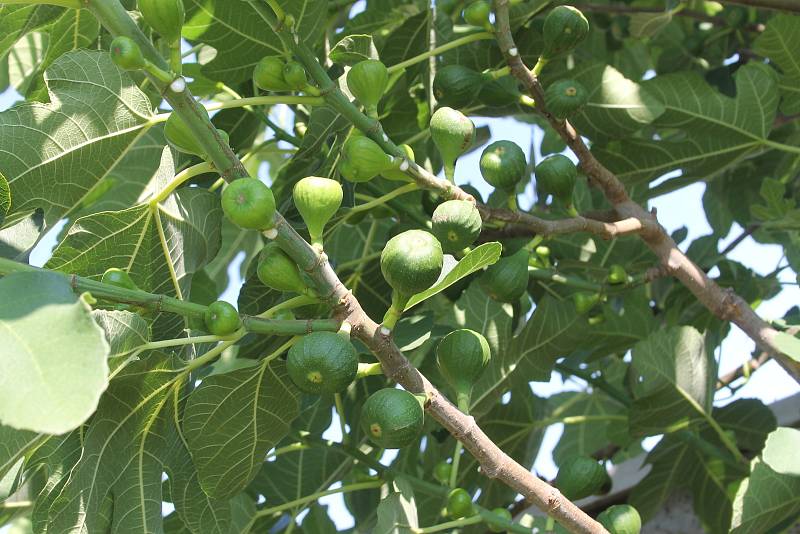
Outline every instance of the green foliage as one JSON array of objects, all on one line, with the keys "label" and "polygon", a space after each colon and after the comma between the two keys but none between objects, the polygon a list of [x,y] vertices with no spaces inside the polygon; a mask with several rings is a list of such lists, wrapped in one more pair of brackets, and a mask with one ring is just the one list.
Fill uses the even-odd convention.
[{"label": "green foliage", "polygon": [[[179,533],[336,532],[340,513],[352,514],[357,532],[410,533],[461,517],[476,523],[447,529],[467,532],[504,529],[486,518],[488,509],[504,520],[519,494],[485,471],[424,408],[429,400],[397,388],[395,379],[415,384],[417,374],[393,352],[381,368],[362,340],[387,348],[390,338],[440,393],[472,416],[484,434],[527,470],[549,452],[560,471],[555,484],[572,499],[603,491],[617,464],[642,453],[642,439],[659,435],[627,504],[610,507],[597,518],[612,534],[638,532],[678,494],[687,495],[705,532],[784,532],[800,517],[797,429],[779,426],[771,409],[757,398],[730,397],[748,378],[719,390],[720,363],[749,357],[721,344],[731,329],[674,278],[652,269],[661,262],[635,235],[606,240],[582,231],[536,235],[523,226],[529,215],[558,223],[575,212],[616,222],[628,214],[610,211],[590,168],[576,166],[563,139],[536,111],[535,96],[505,69],[504,51],[487,35],[491,2],[436,2],[436,16],[422,0],[367,0],[356,15],[351,3],[319,0],[249,0],[125,1],[134,25],[96,10],[103,0],[85,7],[0,2],[0,91],[24,100],[0,113],[0,524],[36,533],[151,532]],[[510,25],[517,53],[530,69],[536,64],[548,111],[571,124],[600,162],[622,180],[634,202],[670,210],[662,195],[702,182],[707,233],[679,229],[673,235],[697,266],[752,307],[794,290],[800,263],[800,90],[800,20],[795,12],[736,7],[724,2],[673,3],[657,13],[645,2],[609,2],[584,10],[531,0],[510,3]],[[798,309],[779,310],[769,308],[776,346],[799,361]],[[169,50],[182,36],[188,89],[204,106],[169,88],[178,59]],[[339,321],[362,310],[385,329],[333,333]],[[441,170],[451,183],[423,193],[408,183]],[[352,291],[362,308],[343,307],[319,275]],[[563,529],[523,513],[512,532]],[[763,269],[751,260],[764,244],[773,247],[782,264]],[[345,492],[342,511],[318,504],[322,492]],[[551,451],[541,451],[544,432],[555,424],[564,429]],[[748,230],[747,253],[726,251],[740,228]],[[454,183],[486,206],[451,199]],[[511,120],[533,133],[513,145]],[[767,383],[781,372],[772,364],[757,369]],[[217,128],[243,166],[210,135]],[[531,393],[531,381],[550,383],[547,395]],[[244,331],[254,323],[291,334]],[[511,194],[521,202],[516,214],[503,210]],[[464,155],[481,150],[481,163],[468,167]],[[218,300],[238,292],[237,307]],[[526,186],[535,163],[536,191]],[[429,58],[431,43],[447,50]],[[563,378],[570,391],[552,391]]]}]

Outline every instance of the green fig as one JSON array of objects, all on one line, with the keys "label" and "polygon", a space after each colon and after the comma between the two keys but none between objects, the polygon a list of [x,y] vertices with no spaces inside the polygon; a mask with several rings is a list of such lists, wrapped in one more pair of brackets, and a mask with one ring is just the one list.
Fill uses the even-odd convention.
[{"label": "green fig", "polygon": [[378,104],[386,91],[389,81],[389,75],[388,70],[382,62],[372,59],[368,59],[358,63],[351,68],[347,75],[347,84],[348,88],[353,95],[365,108],[370,116],[376,117]]},{"label": "green fig", "polygon": [[289,91],[291,88],[284,77],[284,68],[286,64],[281,58],[269,56],[261,59],[254,69],[253,79],[257,87],[266,91]]},{"label": "green fig", "polygon": [[589,95],[587,89],[581,84],[575,80],[561,80],[550,85],[545,92],[545,100],[547,108],[555,117],[562,120],[568,118],[579,111],[588,101]]},{"label": "green fig", "polygon": [[592,458],[584,456],[573,456],[564,461],[560,466],[554,484],[563,494],[567,498],[571,500],[578,500],[601,492],[610,485],[610,478],[604,466]]},{"label": "green fig", "polygon": [[262,250],[259,256],[257,271],[258,279],[266,286],[279,292],[294,292],[309,295],[311,292],[302,277],[298,265],[274,242],[269,242]]},{"label": "green fig", "polygon": [[432,233],[440,241],[443,251],[451,254],[463,251],[467,247],[471,245],[479,236],[482,226],[482,220],[479,212],[473,203],[461,200],[451,200],[442,203],[435,209],[432,218]]},{"label": "green fig", "polygon": [[457,108],[464,108],[473,102],[483,86],[484,78],[482,74],[476,71],[458,64],[451,64],[437,70],[433,84],[433,91],[438,102],[442,105]]},{"label": "green fig", "polygon": [[526,292],[528,284],[528,270],[529,252],[523,248],[512,255],[502,258],[496,263],[488,267],[486,271],[481,277],[480,282],[491,298],[500,302],[511,303],[517,302]]},{"label": "green fig", "polygon": [[480,333],[467,329],[459,329],[448,334],[441,340],[436,350],[437,364],[443,377],[456,393],[459,408],[466,413],[468,412],[472,388],[481,375],[491,359],[491,352],[487,341]]},{"label": "green fig", "polygon": [[138,7],[146,23],[165,39],[168,43],[176,43],[180,41],[181,33],[185,20],[185,13],[183,0],[138,0]]},{"label": "green fig", "polygon": [[343,190],[340,183],[332,179],[320,177],[306,177],[297,182],[293,190],[293,197],[295,205],[306,223],[313,244],[321,249],[325,227],[341,206],[343,198]]},{"label": "green fig", "polygon": [[539,190],[544,193],[552,195],[558,201],[569,207],[572,207],[573,194],[577,179],[577,169],[573,162],[567,157],[560,154],[548,157],[536,166],[535,171],[536,179]]},{"label": "green fig", "polygon": [[288,61],[283,68],[283,78],[288,86],[292,89],[298,91],[305,89],[308,85],[308,79],[304,66],[298,62],[294,61]]},{"label": "green fig", "polygon": [[517,144],[510,141],[501,140],[491,144],[483,151],[480,161],[481,174],[489,184],[510,194],[514,192],[517,185],[525,176],[527,171],[527,160],[524,152]]},{"label": "green fig", "polygon": [[578,46],[587,36],[589,32],[589,23],[581,11],[574,7],[565,5],[554,7],[546,17],[543,28],[544,46],[542,56],[546,61],[562,53],[569,52]]},{"label": "green fig", "polygon": [[263,230],[271,228],[276,210],[275,200],[271,189],[258,179],[246,177],[235,180],[227,185],[223,191],[222,198],[222,205],[223,211],[230,221],[242,228],[248,229]]},{"label": "green fig", "polygon": [[407,391],[393,388],[385,388],[374,393],[364,402],[361,412],[361,424],[365,433],[371,441],[382,448],[391,449],[401,448],[413,444],[418,440],[424,425],[424,412],[420,402],[417,397]]},{"label": "green fig", "polygon": [[637,510],[632,506],[625,504],[613,505],[597,516],[597,521],[607,529],[610,534],[639,534],[641,531],[642,523],[641,518]]},{"label": "green fig", "polygon": [[468,5],[464,10],[463,15],[464,19],[468,24],[484,28],[491,27],[490,18],[491,8],[489,3],[484,0],[478,0]]},{"label": "green fig", "polygon": [[114,63],[123,70],[137,70],[144,69],[147,63],[138,44],[130,38],[123,36],[119,36],[114,39],[111,44],[111,56]]},{"label": "green fig", "polygon": [[344,166],[340,164],[339,170],[347,180],[356,183],[368,181],[386,171],[398,169],[400,165],[375,142],[364,136],[350,137],[345,143],[342,149],[342,162]]},{"label": "green fig", "polygon": [[430,233],[420,230],[409,230],[397,235],[387,242],[381,255],[381,271],[386,281],[392,288],[392,303],[384,318],[383,325],[385,329],[391,331],[403,312],[407,303],[412,296],[429,288],[439,279],[443,266],[443,253],[440,242]]},{"label": "green fig", "polygon": [[474,124],[470,119],[458,111],[448,107],[441,107],[433,115],[430,122],[430,129],[432,138],[438,149],[442,158],[447,179],[454,183],[455,170],[457,159],[467,151],[474,143],[476,132]]}]

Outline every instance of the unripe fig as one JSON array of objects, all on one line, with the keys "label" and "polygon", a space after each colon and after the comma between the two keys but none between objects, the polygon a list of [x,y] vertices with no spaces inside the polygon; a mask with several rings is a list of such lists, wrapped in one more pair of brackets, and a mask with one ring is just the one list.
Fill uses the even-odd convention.
[{"label": "unripe fig", "polygon": [[[196,155],[204,157],[205,151],[198,141],[195,134],[184,121],[178,113],[174,112],[170,114],[165,124],[164,131],[165,136],[170,145],[179,152]],[[198,108],[207,120],[210,120],[207,111],[202,107]]]},{"label": "unripe fig", "polygon": [[397,235],[388,241],[381,255],[381,271],[386,281],[392,288],[392,303],[383,320],[383,327],[391,332],[403,312],[407,303],[412,296],[429,288],[439,279],[443,266],[443,253],[440,242],[430,233],[420,230],[409,230]]},{"label": "unripe fig", "polygon": [[284,71],[285,63],[281,58],[269,56],[261,59],[255,68],[253,78],[256,85],[261,89],[267,91],[287,91],[291,89],[284,77]]},{"label": "unripe fig", "polygon": [[541,192],[552,195],[557,200],[568,206],[572,205],[573,192],[577,181],[577,169],[573,162],[566,156],[559,154],[547,158],[535,167],[535,174],[538,187]]},{"label": "unripe fig", "polygon": [[620,505],[613,505],[597,516],[597,521],[607,529],[610,534],[639,534],[642,526],[641,518],[637,510],[632,506],[625,504]]},{"label": "unripe fig", "polygon": [[433,84],[434,95],[441,105],[457,108],[463,108],[472,103],[483,86],[484,78],[482,74],[476,71],[458,64],[452,64],[440,68],[436,73]]},{"label": "unripe fig", "polygon": [[561,464],[554,484],[563,494],[567,498],[574,501],[599,493],[610,484],[610,478],[604,466],[592,458],[583,456],[573,456]]},{"label": "unripe fig", "polygon": [[442,484],[448,485],[452,470],[452,465],[446,461],[442,461],[437,463],[434,469],[434,478]]},{"label": "unripe fig", "polygon": [[137,70],[145,68],[147,63],[138,44],[130,38],[123,36],[119,36],[114,39],[111,44],[111,56],[114,63],[123,70]]},{"label": "unripe fig", "polygon": [[243,228],[261,230],[272,228],[276,208],[274,196],[270,188],[258,179],[247,177],[235,180],[224,189],[222,196],[222,207],[225,214],[231,222]]},{"label": "unripe fig", "polygon": [[573,299],[577,313],[580,315],[586,314],[600,302],[601,297],[598,293],[581,292],[573,294]]},{"label": "unripe fig", "polygon": [[137,290],[139,289],[126,271],[118,268],[111,268],[106,270],[101,279],[101,282],[107,284],[115,286],[124,289]]},{"label": "unripe fig", "polygon": [[378,391],[370,396],[363,405],[361,415],[361,424],[365,433],[374,444],[387,449],[395,449],[404,447],[416,442],[422,430],[424,422],[424,413],[419,400],[412,394],[407,391],[393,388],[386,388]]},{"label": "unripe fig", "polygon": [[480,280],[481,284],[491,298],[500,302],[511,303],[517,302],[526,292],[528,283],[528,268],[529,252],[523,248],[512,255],[502,258],[496,263],[488,267]]},{"label": "unripe fig", "polygon": [[389,75],[388,70],[382,62],[372,59],[359,62],[351,68],[347,75],[347,84],[348,88],[353,95],[366,109],[369,115],[373,116],[377,116],[377,107],[388,86],[389,80]]},{"label": "unripe fig", "polygon": [[343,190],[340,183],[331,179],[320,177],[306,177],[297,182],[293,190],[293,197],[295,205],[303,218],[308,228],[312,243],[321,247],[324,228],[341,206],[343,198]]},{"label": "unripe fig", "polygon": [[[390,180],[407,182],[414,180],[408,174],[401,169],[405,168],[401,161],[398,166],[398,170],[388,170],[381,173],[383,177]],[[409,164],[415,161],[415,155],[413,149],[407,143],[399,146],[404,152]]]},{"label": "unripe fig", "polygon": [[299,91],[304,89],[308,84],[307,74],[303,65],[295,61],[288,61],[283,68],[283,77],[286,83],[291,89]]},{"label": "unripe fig", "polygon": [[298,388],[307,393],[319,395],[326,394],[331,395],[345,390],[356,378],[358,370],[358,359],[356,351],[350,341],[340,334],[329,332],[315,332],[303,337],[292,346],[287,357],[287,371],[291,379]]},{"label": "unripe fig", "polygon": [[204,315],[205,326],[210,333],[217,336],[228,336],[238,330],[241,325],[241,321],[237,310],[230,303],[223,301],[218,301],[209,305]]},{"label": "unripe fig", "polygon": [[439,241],[430,233],[420,230],[408,230],[394,237],[387,242],[381,256],[381,269],[384,277],[391,287],[400,294],[409,297],[426,290],[434,284],[440,275],[443,265],[443,253]]},{"label": "unripe fig", "polygon": [[310,292],[300,273],[298,266],[275,242],[269,242],[262,250],[260,254],[257,269],[257,275],[259,279],[265,286],[281,292],[293,292],[306,294]]},{"label": "unripe fig", "polygon": [[465,21],[469,24],[474,26],[485,27],[490,26],[490,15],[491,9],[489,3],[483,0],[479,0],[470,4],[464,9],[463,16]]},{"label": "unripe fig", "polygon": [[581,109],[588,101],[589,96],[588,92],[584,86],[575,80],[561,80],[550,85],[547,89],[545,95],[545,101],[548,109],[555,117],[563,120],[570,117]]},{"label": "unripe fig", "polygon": [[439,151],[443,161],[446,177],[453,183],[456,164],[457,159],[471,147],[475,139],[476,130],[473,122],[463,114],[449,107],[441,107],[433,115],[430,122],[431,136]]},{"label": "unripe fig", "polygon": [[185,12],[182,0],[138,0],[139,9],[146,23],[165,39],[168,43],[175,43],[179,41],[181,37],[181,33],[185,20]]},{"label": "unripe fig", "polygon": [[589,32],[589,23],[580,10],[571,6],[562,5],[554,8],[546,17],[543,28],[544,46],[542,57],[546,59],[550,59],[562,53],[571,51],[586,38]]},{"label": "unripe fig", "polygon": [[488,364],[491,358],[491,352],[487,341],[480,333],[467,329],[459,329],[448,334],[441,340],[436,350],[437,364],[443,377],[457,394],[459,408],[463,411],[468,411],[472,388]]},{"label": "unripe fig", "polygon": [[628,280],[628,274],[626,270],[623,266],[618,264],[615,264],[610,267],[609,273],[607,279],[608,283],[614,285],[626,283]]},{"label": "unripe fig", "polygon": [[455,520],[475,515],[475,510],[473,505],[471,496],[463,488],[455,488],[450,493],[448,497],[447,510],[449,517]]},{"label": "unripe fig", "polygon": [[[493,514],[500,516],[509,522],[512,521],[513,517],[510,511],[505,508],[496,508],[492,510]],[[489,530],[493,532],[506,532],[506,530],[499,526],[492,523],[490,518],[489,523]]]},{"label": "unripe fig", "polygon": [[355,183],[368,181],[386,171],[395,169],[399,166],[394,161],[392,157],[385,153],[377,143],[364,136],[357,136],[348,138],[342,149],[342,163],[339,168],[340,172],[347,180]]},{"label": "unripe fig", "polygon": [[480,234],[482,226],[482,219],[475,205],[470,202],[461,200],[450,200],[439,205],[435,210],[432,217],[432,233],[440,242],[445,253],[456,253],[471,245]]},{"label": "unripe fig", "polygon": [[480,168],[482,175],[487,182],[494,187],[510,193],[514,191],[517,185],[525,176],[527,169],[527,162],[525,154],[521,148],[513,142],[502,140],[491,144],[483,151],[480,161]]}]

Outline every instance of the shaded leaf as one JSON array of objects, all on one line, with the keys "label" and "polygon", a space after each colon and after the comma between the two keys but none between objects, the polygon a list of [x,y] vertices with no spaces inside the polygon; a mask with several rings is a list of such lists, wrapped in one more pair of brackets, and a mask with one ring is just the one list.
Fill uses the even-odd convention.
[{"label": "shaded leaf", "polygon": [[299,415],[299,393],[290,384],[283,365],[266,361],[256,369],[247,368],[210,376],[192,393],[188,399],[183,427],[202,487],[207,494],[216,498],[231,498],[244,489],[259,471],[268,450],[277,444],[289,431],[291,422]]},{"label": "shaded leaf", "polygon": [[782,72],[779,83],[782,98],[781,109],[785,114],[790,115],[800,112],[800,17],[787,14],[777,14],[767,22],[766,30],[756,39],[754,50],[757,54],[768,57]]}]

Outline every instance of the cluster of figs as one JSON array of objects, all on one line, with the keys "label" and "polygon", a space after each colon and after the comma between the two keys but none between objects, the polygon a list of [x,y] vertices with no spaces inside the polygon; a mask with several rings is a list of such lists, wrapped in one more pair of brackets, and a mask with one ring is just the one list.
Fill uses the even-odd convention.
[{"label": "cluster of figs", "polygon": [[[448,200],[437,205],[431,215],[430,231],[410,229],[389,239],[380,257],[381,272],[392,289],[391,304],[382,323],[383,334],[389,336],[413,296],[429,289],[441,276],[445,254],[462,255],[477,241],[482,229],[481,212],[472,200]],[[454,63],[438,69],[432,86],[440,105],[430,119],[430,134],[442,160],[445,177],[454,183],[457,160],[474,146],[476,132],[473,122],[460,111],[477,101],[493,106],[537,104],[521,94],[509,73],[478,72]],[[287,371],[295,386],[313,395],[340,395],[372,365],[359,363],[359,355],[346,328],[336,332],[314,332],[297,339],[287,355]],[[423,430],[425,398],[394,387],[376,390],[363,405],[360,417],[363,431],[376,446],[389,449],[415,444]],[[469,412],[472,390],[492,358],[487,340],[478,332],[461,328],[443,337],[435,351],[440,374],[452,389],[461,411]],[[338,170],[343,178],[357,184],[379,177],[402,182],[414,181],[415,152],[405,144],[394,154],[389,154],[380,143],[354,128],[343,143]],[[270,188],[257,178],[245,177],[229,183],[222,192],[222,208],[228,219],[241,228],[257,230],[275,240],[276,201]],[[325,228],[342,206],[343,186],[334,179],[310,176],[298,181],[293,190],[293,201],[305,224],[312,245],[321,255]],[[526,247],[504,257],[485,271],[480,282],[494,300],[515,303],[526,293],[529,268],[548,263],[549,249],[539,246],[534,259]],[[480,172],[487,183],[508,195],[510,209],[516,209],[516,190],[530,172],[524,151],[513,142],[501,140],[487,146],[480,157]],[[320,300],[305,274],[276,241],[271,240],[258,255],[257,276],[264,285],[277,291],[305,296],[311,301]],[[588,22],[579,10],[570,6],[558,6],[550,11],[542,27],[544,46],[539,59],[541,66],[560,54],[573,50],[588,34]],[[378,120],[378,105],[391,84],[388,68],[375,58],[353,64],[346,74],[347,89],[369,118]],[[254,85],[263,91],[320,94],[300,62],[279,57],[264,57],[253,70]],[[561,154],[545,159],[534,168],[538,190],[573,215],[573,198],[578,172],[572,160]],[[603,466],[591,458],[577,457],[564,462],[555,483],[568,498],[578,499],[606,490],[610,482]],[[144,20],[174,49],[179,43],[185,14],[180,0],[138,0]],[[589,92],[577,80],[565,79],[548,84],[545,95],[547,110],[558,119],[570,118],[587,103]],[[112,60],[123,70],[144,70],[166,85],[175,80],[175,72],[166,72],[145,59],[136,41],[120,36],[111,43]],[[225,337],[240,331],[242,324],[236,308],[220,300],[207,307],[200,325],[214,335]],[[178,114],[172,114],[165,124],[166,140],[178,151],[208,159],[208,153]],[[635,509],[623,505],[609,508],[598,519],[614,534],[638,533],[641,523]],[[447,510],[455,520],[476,514],[470,495],[459,487],[450,492]],[[492,30],[489,3],[479,0],[468,4],[463,14],[466,23]],[[138,289],[126,272],[112,268],[102,277],[104,282],[128,289]],[[578,294],[575,301],[578,313],[586,313],[599,302],[599,295]],[[452,464],[442,461],[433,474],[440,482],[453,486]],[[625,283],[629,279],[622,266],[613,266],[608,283]],[[508,511],[498,508],[495,513],[508,517]],[[227,133],[219,130],[219,136],[227,141]]]}]

